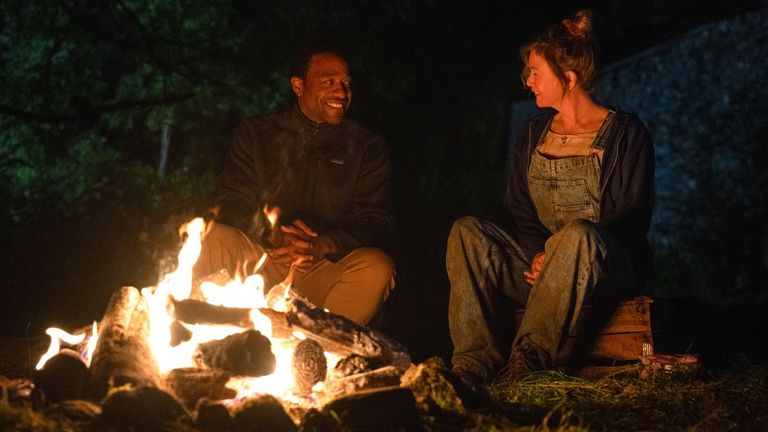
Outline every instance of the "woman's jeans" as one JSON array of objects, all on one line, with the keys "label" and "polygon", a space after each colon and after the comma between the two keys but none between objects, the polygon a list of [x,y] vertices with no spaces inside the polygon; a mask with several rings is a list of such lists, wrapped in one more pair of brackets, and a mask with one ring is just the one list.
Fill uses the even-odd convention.
[{"label": "woman's jeans", "polygon": [[[627,275],[626,265],[618,266],[610,263],[608,251],[620,256],[620,248],[612,246],[609,237],[600,231],[596,224],[583,219],[575,219],[548,239],[545,245],[545,259],[543,268],[533,285],[526,282],[523,272],[531,268],[516,240],[494,223],[473,217],[465,217],[455,221],[448,239],[446,265],[451,287],[449,303],[449,327],[454,346],[453,363],[478,374],[488,381],[503,365],[510,346],[522,342],[533,343],[554,361],[562,344],[577,322],[580,309],[597,286],[617,285],[608,280],[607,273]],[[515,308],[525,308],[525,314],[519,328],[513,329]],[[514,330],[516,335],[510,345],[510,330]],[[613,290],[611,294],[622,296],[618,291]]]}]

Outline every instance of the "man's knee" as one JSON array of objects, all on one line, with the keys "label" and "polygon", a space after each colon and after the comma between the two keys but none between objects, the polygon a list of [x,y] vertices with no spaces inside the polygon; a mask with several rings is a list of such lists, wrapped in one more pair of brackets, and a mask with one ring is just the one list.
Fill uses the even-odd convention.
[{"label": "man's knee", "polygon": [[395,285],[395,267],[394,262],[388,254],[378,248],[368,247],[358,249],[353,252],[355,262],[354,266],[364,271],[366,280],[368,280],[372,288],[378,288],[382,290],[382,297],[386,298]]},{"label": "man's knee", "polygon": [[227,269],[233,277],[240,269],[240,265],[254,258],[258,254],[258,250],[248,238],[242,232],[235,228],[224,224],[212,222],[203,238],[201,251],[193,271],[195,277],[201,277],[206,276],[222,269]]}]

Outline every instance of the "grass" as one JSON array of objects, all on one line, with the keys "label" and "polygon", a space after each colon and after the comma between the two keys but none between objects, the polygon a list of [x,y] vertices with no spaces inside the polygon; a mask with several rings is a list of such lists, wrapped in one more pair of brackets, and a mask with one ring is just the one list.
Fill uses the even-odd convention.
[{"label": "grass", "polygon": [[480,430],[541,431],[563,432],[586,431],[768,431],[768,367],[752,365],[740,370],[697,378],[659,373],[646,380],[639,379],[634,369],[626,370],[592,381],[571,377],[555,372],[537,373],[515,383],[490,387],[490,396],[502,406],[502,412],[474,413],[475,423],[467,429]]}]

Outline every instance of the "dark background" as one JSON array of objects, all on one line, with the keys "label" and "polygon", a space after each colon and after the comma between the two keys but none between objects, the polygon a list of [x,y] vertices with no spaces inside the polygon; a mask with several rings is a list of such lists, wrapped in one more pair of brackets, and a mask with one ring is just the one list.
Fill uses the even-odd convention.
[{"label": "dark background", "polygon": [[[2,262],[0,314],[2,337],[37,337],[49,326],[78,328],[101,316],[111,293],[121,285],[148,286],[173,265],[179,224],[202,211],[215,184],[232,130],[241,118],[291,105],[286,62],[291,51],[305,39],[330,33],[340,39],[353,56],[355,95],[351,115],[388,139],[392,151],[398,231],[390,247],[398,268],[398,285],[378,326],[408,346],[417,361],[432,355],[449,356],[452,347],[447,332],[448,283],[444,270],[445,243],[452,220],[467,214],[491,217],[498,215],[504,184],[507,142],[518,131],[510,129],[510,105],[529,96],[519,80],[521,65],[517,51],[523,42],[582,7],[593,8],[603,65],[610,65],[678,37],[695,28],[765,8],[766,1],[593,1],[589,2],[433,1],[135,1],[101,2],[91,1],[21,2],[0,0],[0,177]],[[667,245],[660,267],[678,269],[656,286],[654,296],[688,297],[705,312],[692,319],[727,324],[765,316],[766,236],[764,231],[738,234],[752,240],[753,249],[724,252],[692,264],[674,250],[698,251],[696,244]],[[750,280],[739,304],[726,304],[729,287],[719,282],[703,288],[690,275],[705,267],[717,270],[726,281]],[[674,227],[716,246],[719,233],[679,224]],[[738,271],[719,257],[733,254],[753,263]],[[695,83],[698,78],[683,67],[669,71]],[[164,132],[170,145],[166,164],[159,157]],[[713,337],[741,341],[729,330]],[[748,169],[761,169],[762,153]],[[764,202],[749,205],[764,213]],[[763,181],[744,187],[763,188]]]}]

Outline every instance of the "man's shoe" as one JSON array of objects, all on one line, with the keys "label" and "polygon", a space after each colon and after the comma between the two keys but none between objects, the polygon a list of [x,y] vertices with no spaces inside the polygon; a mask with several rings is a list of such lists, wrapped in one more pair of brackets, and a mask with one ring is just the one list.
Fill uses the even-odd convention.
[{"label": "man's shoe", "polygon": [[535,345],[530,343],[524,343],[513,347],[507,365],[500,371],[495,380],[495,384],[509,383],[537,371],[545,370],[550,368],[550,363],[549,356]]}]

